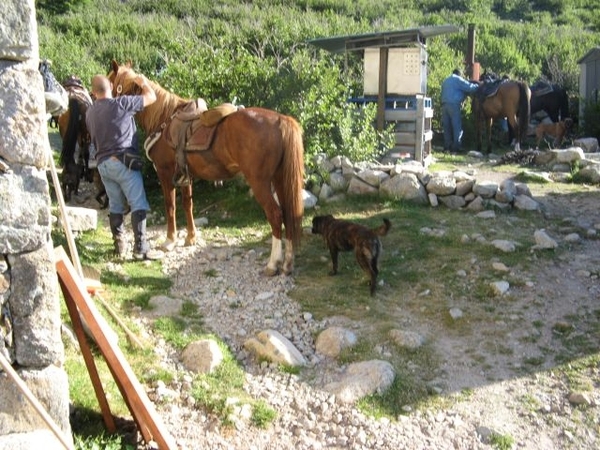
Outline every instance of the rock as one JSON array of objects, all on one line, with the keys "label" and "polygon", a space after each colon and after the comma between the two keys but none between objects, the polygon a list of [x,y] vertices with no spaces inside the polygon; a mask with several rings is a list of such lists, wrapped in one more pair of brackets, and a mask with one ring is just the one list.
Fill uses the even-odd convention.
[{"label": "rock", "polygon": [[392,329],[389,333],[389,337],[396,345],[407,348],[413,350],[418,348],[422,346],[425,342],[425,338],[416,332],[396,329]]},{"label": "rock", "polygon": [[456,189],[456,182],[453,176],[449,175],[445,176],[440,174],[435,174],[429,181],[425,187],[428,193],[432,193],[441,196],[445,196],[450,195],[454,193]]},{"label": "rock", "polygon": [[460,318],[463,317],[463,312],[461,309],[457,308],[451,308],[449,311],[450,316],[455,320]]},{"label": "rock", "polygon": [[257,338],[248,339],[244,344],[244,348],[254,352],[258,356],[274,362],[292,366],[302,366],[306,364],[306,361],[302,354],[298,351],[290,341],[278,332],[273,330],[266,330],[258,333]]},{"label": "rock", "polygon": [[380,187],[380,192],[383,194],[393,198],[406,200],[425,205],[428,201],[427,193],[424,186],[419,181],[416,175],[404,172],[388,179],[383,182]]},{"label": "rock", "polygon": [[314,208],[317,203],[318,199],[317,198],[314,194],[309,191],[305,190],[303,190],[303,198],[304,208],[306,209],[310,209]]},{"label": "rock", "polygon": [[582,148],[585,153],[595,153],[599,151],[598,139],[593,137],[584,137],[573,140],[573,144],[577,147]]},{"label": "rock", "polygon": [[330,327],[319,334],[319,335],[316,341],[316,351],[324,355],[335,358],[340,354],[343,349],[354,346],[357,341],[356,335],[352,331],[339,327]]},{"label": "rock", "polygon": [[493,240],[491,243],[494,247],[498,249],[508,253],[510,252],[514,252],[516,250],[516,246],[514,242],[506,240],[502,240],[496,239],[498,240]]},{"label": "rock", "polygon": [[211,373],[223,361],[223,354],[219,346],[214,340],[208,339],[190,342],[184,349],[181,356],[182,362],[186,369],[195,373]]},{"label": "rock", "polygon": [[592,404],[592,400],[590,398],[589,394],[581,392],[573,392],[569,394],[568,400],[571,404],[576,405],[590,405]]},{"label": "rock", "polygon": [[530,197],[523,195],[517,195],[514,199],[514,205],[515,209],[522,210],[532,211],[536,211],[540,209],[540,207],[538,203]]},{"label": "rock", "polygon": [[508,282],[504,281],[496,281],[498,282],[494,282],[490,283],[493,293],[497,296],[501,296],[508,292],[510,285]]},{"label": "rock", "polygon": [[553,249],[558,247],[558,243],[554,240],[543,230],[536,230],[534,233],[534,237],[536,244],[532,247],[535,249]]},{"label": "rock", "polygon": [[389,362],[380,360],[373,360],[349,364],[345,371],[341,375],[339,380],[328,384],[324,386],[325,390],[334,394],[343,403],[350,404],[366,396],[377,393],[381,393],[391,386],[395,376],[395,371],[393,367]]},{"label": "rock", "polygon": [[494,182],[490,181],[483,180],[481,181],[476,181],[473,187],[474,194],[480,196],[485,199],[494,198],[499,188],[498,184]]},{"label": "rock", "polygon": [[97,227],[98,216],[97,215],[98,211],[94,209],[82,207],[78,207],[66,206],[66,214],[72,231],[84,231],[95,230]]}]

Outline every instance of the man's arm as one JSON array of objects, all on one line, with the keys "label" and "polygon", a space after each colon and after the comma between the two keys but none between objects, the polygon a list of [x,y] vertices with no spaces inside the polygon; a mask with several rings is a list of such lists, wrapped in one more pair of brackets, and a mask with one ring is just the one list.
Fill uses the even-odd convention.
[{"label": "man's arm", "polygon": [[156,94],[149,84],[148,81],[144,75],[138,75],[135,80],[135,82],[142,90],[141,95],[143,98],[143,106],[145,107],[150,105],[155,102],[157,98]]}]

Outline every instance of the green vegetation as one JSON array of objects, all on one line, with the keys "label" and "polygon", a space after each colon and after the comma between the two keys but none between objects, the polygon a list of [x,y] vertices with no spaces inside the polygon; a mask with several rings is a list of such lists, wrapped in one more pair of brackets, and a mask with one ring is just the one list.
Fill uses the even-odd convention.
[{"label": "green vegetation", "polygon": [[[355,0],[239,1],[235,0],[133,1],[103,0],[93,2],[85,0],[37,1],[40,56],[53,60],[53,70],[60,81],[70,74],[78,74],[87,84],[94,73],[107,73],[112,59],[122,62],[131,60],[136,68],[166,88],[184,97],[204,97],[210,106],[233,100],[245,105],[267,107],[296,117],[303,126],[308,168],[312,168],[313,157],[320,153],[350,156],[353,160],[373,158],[389,144],[390,134],[377,135],[372,126],[374,108],[363,109],[357,120],[356,110],[345,101],[350,97],[362,96],[363,67],[361,53],[331,54],[312,45],[308,41],[318,38],[450,24],[460,27],[460,32],[428,38],[428,94],[434,101],[433,130],[441,129],[438,102],[441,82],[454,68],[462,65],[467,47],[467,28],[472,22],[476,31],[476,59],[483,69],[533,82],[540,77],[563,84],[576,102],[578,94],[579,59],[599,42],[600,20],[576,0],[523,2],[484,1],[478,2],[426,0],[421,2],[388,0],[375,3]],[[473,120],[465,122],[465,143],[474,142]],[[598,107],[587,105],[587,111]]]},{"label": "green vegetation", "polygon": [[513,437],[509,435],[503,435],[496,433],[492,433],[489,439],[490,443],[495,449],[500,450],[511,450],[516,442]]}]

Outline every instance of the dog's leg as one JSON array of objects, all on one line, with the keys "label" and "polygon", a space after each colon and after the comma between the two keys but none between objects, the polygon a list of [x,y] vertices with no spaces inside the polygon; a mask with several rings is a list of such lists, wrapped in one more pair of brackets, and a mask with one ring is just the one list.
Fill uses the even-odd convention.
[{"label": "dog's leg", "polygon": [[377,265],[378,253],[377,246],[370,251],[357,249],[355,253],[357,262],[366,274],[371,278],[369,280],[370,292],[373,296],[376,288],[376,281],[378,274],[378,269]]},{"label": "dog's leg", "polygon": [[374,258],[371,260],[370,277],[371,275],[370,284],[370,292],[371,296],[373,296],[375,292],[376,288],[378,272],[377,264],[377,260],[378,259]]},{"label": "dog's leg", "polygon": [[338,249],[334,247],[329,247],[329,249],[332,261],[332,269],[329,273],[329,275],[336,275],[338,270]]}]

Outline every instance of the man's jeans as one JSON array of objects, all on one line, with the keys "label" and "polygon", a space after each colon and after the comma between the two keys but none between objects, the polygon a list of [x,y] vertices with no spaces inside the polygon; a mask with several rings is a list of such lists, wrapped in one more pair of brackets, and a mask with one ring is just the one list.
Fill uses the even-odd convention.
[{"label": "man's jeans", "polygon": [[128,169],[121,161],[111,158],[109,158],[98,165],[98,170],[105,187],[109,200],[109,212],[115,214],[124,214],[131,209],[130,211],[149,210],[149,206],[144,189],[142,172]]},{"label": "man's jeans", "polygon": [[444,149],[454,152],[459,152],[463,133],[462,127],[461,108],[461,104],[453,103],[444,103],[442,106],[442,122],[444,134]]}]

